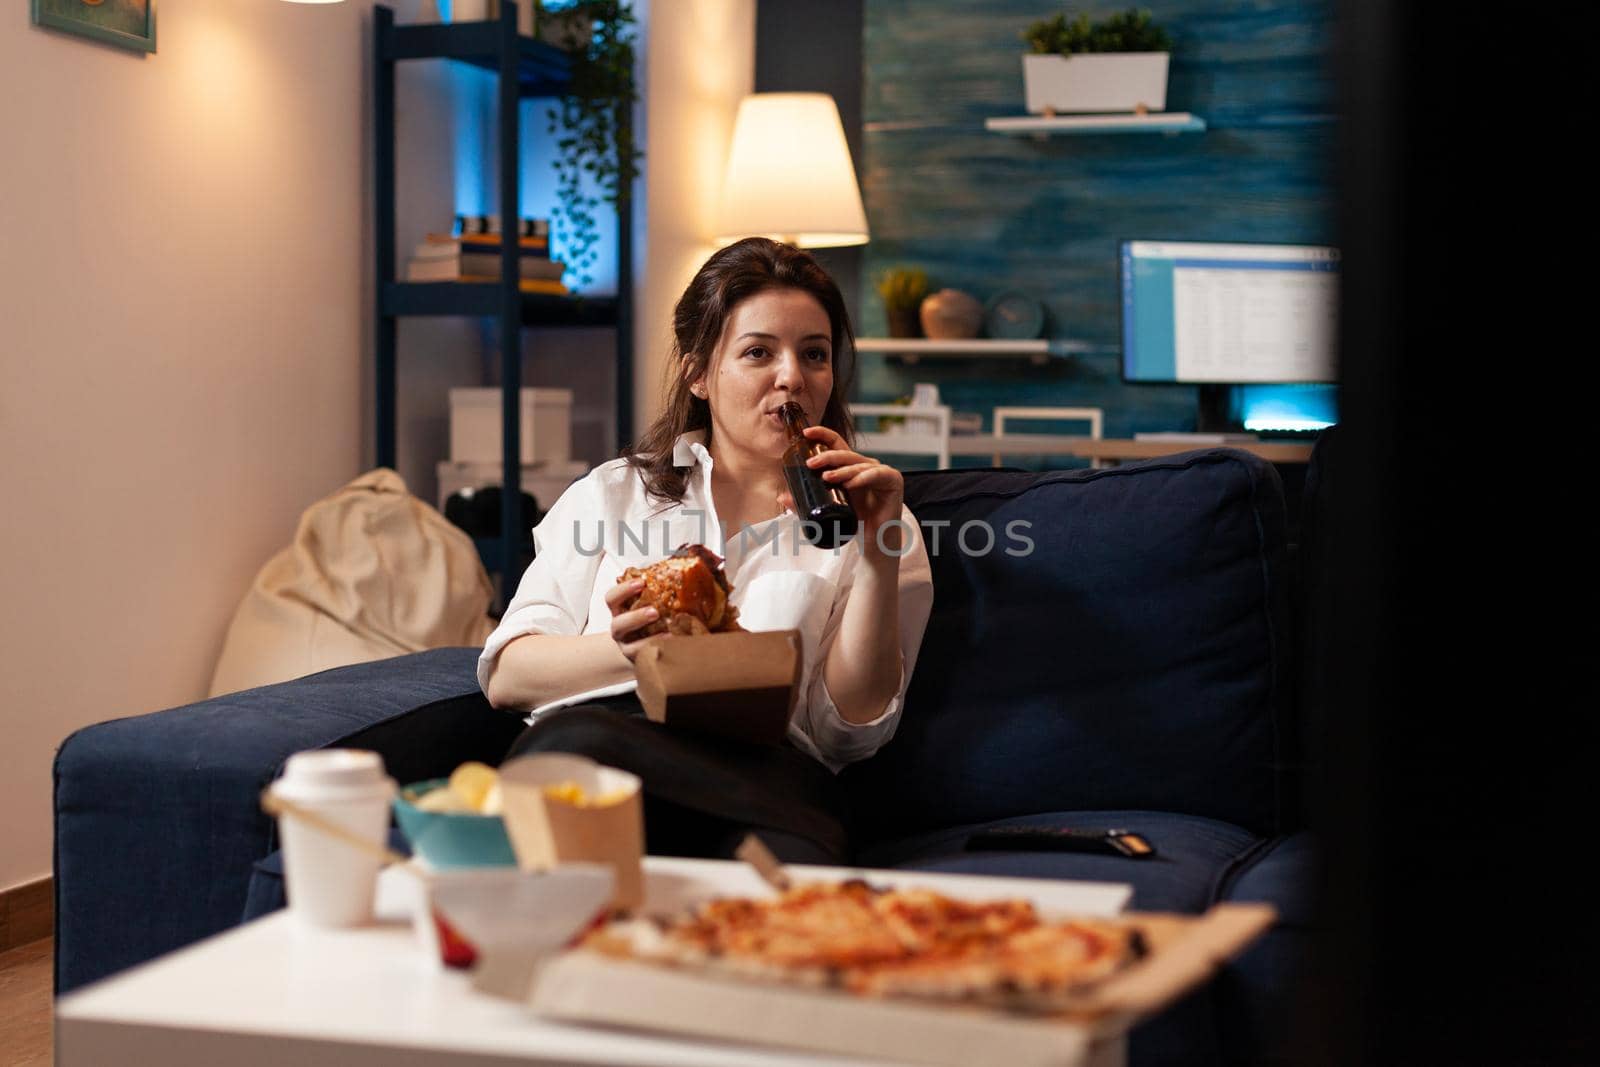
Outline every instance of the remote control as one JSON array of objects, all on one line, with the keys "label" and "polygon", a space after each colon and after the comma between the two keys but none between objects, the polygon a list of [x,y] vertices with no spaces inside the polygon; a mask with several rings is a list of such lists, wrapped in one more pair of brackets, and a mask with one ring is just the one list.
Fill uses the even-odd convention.
[{"label": "remote control", "polygon": [[1122,829],[1090,830],[1038,827],[997,827],[975,833],[968,838],[965,846],[970,850],[1068,851],[1101,852],[1133,858],[1148,858],[1155,855],[1155,850],[1142,835]]}]

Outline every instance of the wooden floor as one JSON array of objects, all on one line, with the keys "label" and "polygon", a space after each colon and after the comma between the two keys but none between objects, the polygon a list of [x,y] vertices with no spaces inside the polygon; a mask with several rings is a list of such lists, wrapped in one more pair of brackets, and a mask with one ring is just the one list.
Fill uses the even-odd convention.
[{"label": "wooden floor", "polygon": [[0,953],[0,1067],[49,1067],[53,1057],[52,976],[53,966],[53,939],[46,938]]}]

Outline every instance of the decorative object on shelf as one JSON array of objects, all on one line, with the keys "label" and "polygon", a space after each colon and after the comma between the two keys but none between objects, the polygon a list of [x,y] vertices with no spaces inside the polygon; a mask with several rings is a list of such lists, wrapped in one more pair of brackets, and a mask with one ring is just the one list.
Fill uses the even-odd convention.
[{"label": "decorative object on shelf", "polygon": [[951,418],[951,435],[975,435],[981,433],[983,429],[983,415],[978,412],[953,412]]},{"label": "decorative object on shelf", "polygon": [[[892,434],[905,432],[905,418],[897,415],[882,415],[877,417],[877,428],[879,433]],[[900,407],[908,407],[911,403],[911,396],[902,396],[891,399],[887,403]]]},{"label": "decorative object on shelf", "polygon": [[1038,300],[1016,291],[1005,291],[995,295],[986,303],[984,311],[984,331],[989,338],[1008,340],[1030,340],[1040,336],[1044,326],[1044,308]]},{"label": "decorative object on shelf", "polygon": [[33,24],[67,32],[133,50],[154,53],[156,49],[155,0],[120,0],[109,4],[96,0],[92,3],[81,0],[32,0],[31,11]]},{"label": "decorative object on shelf", "polygon": [[[919,382],[914,384],[912,397],[909,406],[911,412],[918,409],[937,410],[941,404],[939,388],[936,383]],[[940,432],[940,424],[938,418],[908,416],[906,423],[907,433],[936,434]]]},{"label": "decorative object on shelf", "polygon": [[884,305],[889,337],[912,338],[920,336],[919,308],[929,289],[928,277],[923,270],[914,268],[892,268],[882,273],[874,285]]},{"label": "decorative object on shelf", "polygon": [[[569,52],[588,48],[594,31],[594,23],[592,14],[579,8],[563,8],[548,10],[539,7],[536,30],[538,37],[546,43]],[[536,7],[540,4],[540,0],[531,0]]]},{"label": "decorative object on shelf", "polygon": [[1026,108],[1030,113],[1050,115],[1059,112],[1145,112],[1165,110],[1167,78],[1171,43],[1167,32],[1153,22],[1148,11],[1131,10],[1094,22],[1084,13],[1069,22],[1065,14],[1033,23],[1022,36],[1031,53],[1023,56]]},{"label": "decorative object on shelf", "polygon": [[[595,211],[602,201],[616,206],[623,191],[631,187],[638,174],[639,152],[633,135],[631,117],[638,97],[635,79],[634,16],[629,0],[581,0],[559,10],[562,18],[587,20],[594,27],[582,47],[569,52],[572,62],[570,88],[547,114],[550,133],[557,135],[556,169],[559,228],[555,236],[560,240],[569,266],[579,286],[592,282],[591,270],[596,261],[598,233]],[[599,196],[587,195],[585,181],[598,186]],[[556,18],[556,12],[544,11],[543,18]]]},{"label": "decorative object on shelf", "polygon": [[925,298],[920,305],[919,314],[924,333],[931,339],[968,339],[977,337],[983,321],[983,306],[973,295],[960,290],[945,288]]},{"label": "decorative object on shelf", "polygon": [[888,434],[938,434],[940,430],[939,420],[935,415],[921,416],[912,414],[918,410],[935,411],[940,407],[940,394],[936,383],[914,383],[912,396],[900,396],[887,402],[892,405],[906,408],[908,415],[877,415],[877,432]]},{"label": "decorative object on shelf", "polygon": [[804,249],[865,244],[869,235],[863,204],[836,103],[828,93],[752,93],[740,101],[717,213],[715,237],[720,244],[762,234]]},{"label": "decorative object on shelf", "polygon": [[[499,215],[473,215],[459,214],[454,217],[454,236],[473,236],[480,235],[497,236],[500,232]],[[530,239],[548,240],[550,229],[548,219],[535,217],[522,217],[518,222],[517,229],[518,235],[525,243]]]}]

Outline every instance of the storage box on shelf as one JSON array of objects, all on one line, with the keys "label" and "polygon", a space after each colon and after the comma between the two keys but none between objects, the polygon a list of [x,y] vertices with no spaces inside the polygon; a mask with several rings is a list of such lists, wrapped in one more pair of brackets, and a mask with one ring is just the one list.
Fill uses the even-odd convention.
[{"label": "storage box on shelf", "polygon": [[[492,388],[453,388],[449,390],[450,414],[450,457],[453,464],[500,463],[502,459],[502,390]],[[551,388],[523,388],[520,392],[520,462],[525,465],[547,462],[565,464],[570,458],[572,390]]]}]

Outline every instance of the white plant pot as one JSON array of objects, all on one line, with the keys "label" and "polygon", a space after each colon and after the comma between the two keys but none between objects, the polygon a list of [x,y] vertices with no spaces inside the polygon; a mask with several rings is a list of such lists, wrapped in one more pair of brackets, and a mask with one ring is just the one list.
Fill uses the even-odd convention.
[{"label": "white plant pot", "polygon": [[1060,113],[1131,112],[1142,108],[1154,112],[1165,111],[1167,77],[1170,54],[1164,52],[1079,54],[1071,56],[1027,54],[1022,57],[1027,111],[1036,115],[1051,111]]}]

